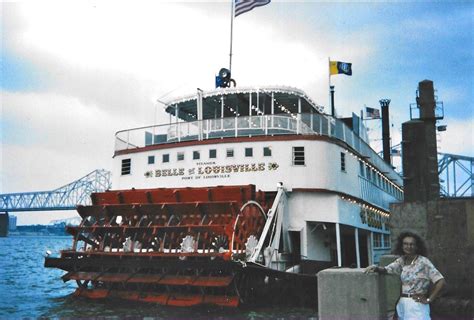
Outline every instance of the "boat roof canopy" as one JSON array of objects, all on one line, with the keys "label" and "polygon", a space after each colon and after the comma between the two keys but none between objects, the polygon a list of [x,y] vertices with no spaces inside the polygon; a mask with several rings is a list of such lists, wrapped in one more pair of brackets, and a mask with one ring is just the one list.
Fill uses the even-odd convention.
[{"label": "boat roof canopy", "polygon": [[[202,119],[211,119],[225,117],[247,116],[251,115],[282,114],[295,115],[299,113],[323,113],[323,107],[315,103],[302,91],[298,89],[290,87],[264,87],[254,88],[221,88],[207,92],[202,92]],[[165,104],[165,110],[166,112],[185,121],[194,121],[198,120],[198,98],[200,91],[193,95],[176,99]]]}]

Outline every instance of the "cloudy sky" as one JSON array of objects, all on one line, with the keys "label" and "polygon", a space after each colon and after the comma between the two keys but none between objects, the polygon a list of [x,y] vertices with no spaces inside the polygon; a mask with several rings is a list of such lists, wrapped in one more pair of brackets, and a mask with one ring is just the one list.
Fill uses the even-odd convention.
[{"label": "cloudy sky", "polygon": [[[98,168],[110,169],[114,145],[114,133],[118,130],[167,121],[162,106],[155,101],[195,92],[196,88],[213,89],[215,75],[221,67],[227,67],[229,63],[230,29],[230,1],[86,1],[26,1],[1,3],[1,46],[0,193],[51,190],[66,184]],[[353,62],[353,76],[334,75],[332,82],[336,87],[336,105],[338,114],[344,116],[359,112],[364,106],[377,107],[380,98],[390,98],[393,144],[399,143],[401,123],[409,119],[409,104],[414,102],[418,82],[425,79],[433,79],[439,100],[444,102],[445,118],[442,122],[449,130],[439,136],[439,151],[474,156],[474,105],[474,5],[471,1],[401,2],[396,1],[384,2],[274,1],[234,19],[234,30],[232,75],[239,86],[264,85],[286,85],[301,88],[319,104],[328,105],[328,59]],[[74,216],[73,212],[19,214],[19,224],[44,223],[56,218]],[[379,123],[373,120],[369,124],[376,136]]]}]

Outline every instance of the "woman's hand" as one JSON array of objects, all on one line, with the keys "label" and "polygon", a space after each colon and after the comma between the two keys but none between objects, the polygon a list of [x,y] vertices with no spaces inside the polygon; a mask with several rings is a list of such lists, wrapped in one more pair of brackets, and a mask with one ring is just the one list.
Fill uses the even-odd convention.
[{"label": "woman's hand", "polygon": [[375,265],[370,265],[372,266],[368,266],[365,270],[364,273],[372,273],[377,272],[378,267]]}]

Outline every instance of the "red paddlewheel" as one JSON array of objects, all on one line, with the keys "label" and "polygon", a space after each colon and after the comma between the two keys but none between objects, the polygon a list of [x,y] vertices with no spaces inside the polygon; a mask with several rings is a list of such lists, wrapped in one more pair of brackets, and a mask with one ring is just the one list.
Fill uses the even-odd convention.
[{"label": "red paddlewheel", "polygon": [[[246,257],[244,256],[252,253],[248,251],[253,249],[254,241],[258,241],[259,239],[266,221],[266,215],[263,208],[255,201],[250,201],[243,205],[239,214],[236,218],[233,228],[232,238],[232,251],[236,257],[241,258]],[[252,244],[252,248],[248,248],[249,240]]]},{"label": "red paddlewheel", "polygon": [[237,307],[239,304],[239,298],[236,296],[214,295],[190,294],[164,293],[159,294],[155,293],[146,293],[135,291],[124,291],[120,290],[112,291],[101,289],[77,289],[74,295],[93,299],[116,298],[120,298],[126,300],[155,303],[165,305],[183,307],[188,307],[203,304],[211,304],[228,307]]},{"label": "red paddlewheel", "polygon": [[239,300],[235,285],[235,272],[232,260],[246,260],[257,244],[266,221],[266,212],[271,204],[272,195],[261,192],[256,193],[254,185],[205,188],[187,188],[111,191],[92,195],[93,206],[78,206],[78,211],[83,219],[79,226],[67,227],[67,231],[74,236],[73,249],[61,251],[61,258],[49,258],[47,265],[69,271],[63,277],[64,281],[75,280],[78,284],[77,295],[93,298],[118,297],[131,300],[148,301],[169,305],[186,306],[205,303],[232,306],[238,305]]}]

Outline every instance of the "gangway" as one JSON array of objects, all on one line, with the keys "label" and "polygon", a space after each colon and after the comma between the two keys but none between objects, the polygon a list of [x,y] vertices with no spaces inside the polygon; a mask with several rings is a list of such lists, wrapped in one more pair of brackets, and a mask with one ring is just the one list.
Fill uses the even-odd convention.
[{"label": "gangway", "polygon": [[0,194],[0,212],[13,212],[36,211],[69,210],[75,210],[78,205],[91,205],[90,195],[94,192],[102,192],[111,188],[111,173],[103,169],[98,169],[73,182],[59,188],[49,191],[30,192],[20,193]]}]

